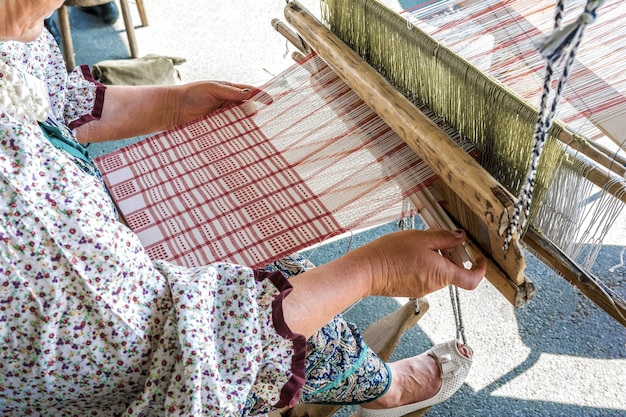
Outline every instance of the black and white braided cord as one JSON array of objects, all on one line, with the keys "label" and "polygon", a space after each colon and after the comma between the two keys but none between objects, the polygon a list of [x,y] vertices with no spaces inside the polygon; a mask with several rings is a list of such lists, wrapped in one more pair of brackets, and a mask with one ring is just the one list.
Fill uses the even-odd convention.
[{"label": "black and white braided cord", "polygon": [[[528,170],[517,200],[512,217],[507,228],[503,250],[507,252],[514,233],[518,230],[523,230],[530,211],[534,185],[541,154],[554,119],[559,101],[566,83],[586,26],[595,21],[597,9],[603,4],[605,0],[588,0],[584,10],[577,20],[563,27],[562,26],[565,0],[559,0],[556,7],[554,32],[543,44],[540,51],[546,60],[546,69],[543,89],[535,131],[531,159]],[[551,85],[560,62],[563,66],[556,89],[550,104]]]}]

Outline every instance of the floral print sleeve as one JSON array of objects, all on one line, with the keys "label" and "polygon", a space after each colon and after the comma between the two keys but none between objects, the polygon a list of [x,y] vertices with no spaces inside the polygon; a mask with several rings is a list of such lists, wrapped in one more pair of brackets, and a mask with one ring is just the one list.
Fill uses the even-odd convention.
[{"label": "floral print sleeve", "polygon": [[45,82],[51,107],[51,116],[72,129],[90,121],[99,119],[101,116],[106,87],[94,80],[88,66],[81,66],[76,68],[68,74],[61,53],[52,36],[48,32],[44,32],[38,40],[29,44],[10,42],[5,43],[2,58],[7,64],[21,67],[24,71]]},{"label": "floral print sleeve", "polygon": [[66,90],[65,89],[66,99],[64,109],[64,119],[68,127],[74,129],[88,122],[99,119],[101,116],[105,93],[105,86],[95,81],[92,76],[88,66],[84,65],[73,70],[69,75]]}]

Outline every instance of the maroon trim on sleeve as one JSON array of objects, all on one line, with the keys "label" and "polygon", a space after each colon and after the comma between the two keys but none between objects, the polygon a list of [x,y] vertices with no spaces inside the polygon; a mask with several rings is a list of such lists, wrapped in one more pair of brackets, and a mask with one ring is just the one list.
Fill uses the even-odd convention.
[{"label": "maroon trim on sleeve", "polygon": [[292,357],[292,375],[281,390],[279,402],[273,406],[276,408],[291,407],[296,405],[300,396],[301,389],[305,382],[305,358],[307,341],[303,335],[293,333],[286,324],[284,318],[282,305],[284,298],[294,289],[280,271],[270,272],[255,270],[254,273],[256,281],[261,281],[268,278],[280,292],[273,301],[272,308],[272,318],[274,326],[279,335],[293,342],[294,353]]},{"label": "maroon trim on sleeve", "polygon": [[103,109],[106,86],[100,83],[94,79],[88,65],[81,65],[80,68],[84,78],[88,81],[96,85],[96,93],[94,106],[90,114],[84,115],[77,119],[70,122],[69,127],[70,129],[74,129],[84,124],[101,118]]}]

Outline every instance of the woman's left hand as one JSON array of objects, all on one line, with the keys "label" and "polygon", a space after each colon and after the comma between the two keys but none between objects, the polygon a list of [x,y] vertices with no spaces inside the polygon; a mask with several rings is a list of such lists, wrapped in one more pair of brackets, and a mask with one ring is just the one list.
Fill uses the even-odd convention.
[{"label": "woman's left hand", "polygon": [[178,103],[178,116],[176,121],[176,125],[191,121],[217,110],[228,106],[232,104],[247,100],[259,90],[255,87],[250,85],[225,82],[211,81],[202,81],[179,86],[179,92],[178,99],[173,101]]},{"label": "woman's left hand", "polygon": [[77,140],[82,143],[108,141],[144,135],[172,128],[181,124],[197,119],[217,110],[249,99],[256,94],[266,102],[272,101],[266,94],[259,94],[259,89],[250,85],[213,81],[201,81],[188,84],[172,86],[129,86],[115,85],[107,86],[101,118],[82,125],[76,128]]}]

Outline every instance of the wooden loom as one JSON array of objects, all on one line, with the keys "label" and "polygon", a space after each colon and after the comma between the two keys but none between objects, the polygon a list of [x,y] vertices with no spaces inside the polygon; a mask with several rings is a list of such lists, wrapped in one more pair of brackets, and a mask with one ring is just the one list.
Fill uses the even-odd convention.
[{"label": "wooden loom", "polygon": [[[507,299],[517,306],[531,298],[534,290],[531,282],[523,275],[524,261],[517,236],[514,253],[504,256],[502,252],[502,226],[509,218],[514,197],[477,163],[458,147],[402,94],[392,87],[385,78],[296,2],[291,2],[285,10],[287,20],[299,34],[289,33],[289,29],[274,21],[275,27],[305,52],[312,49],[375,111],[431,167],[440,178],[439,191],[449,200],[457,202],[445,208],[455,210],[451,216],[475,238],[471,245],[471,250],[487,255],[491,260],[488,277]],[[540,233],[531,227],[524,237],[524,242],[551,266],[624,325],[625,304],[618,296],[609,292],[594,279]],[[423,194],[414,196],[412,200],[421,211],[430,227],[449,227],[456,222],[447,219],[440,206]],[[557,134],[571,143],[571,135],[561,128]],[[615,183],[615,189],[624,190],[624,181]],[[472,218],[467,218],[467,212],[473,213]],[[597,177],[602,177],[602,173],[598,170]],[[404,18],[398,17],[404,26]],[[621,200],[626,201],[622,193]]]},{"label": "wooden loom", "polygon": [[[325,26],[319,22],[297,2],[290,2],[285,9],[285,15],[295,32],[276,18],[271,24],[305,55],[314,51],[433,169],[440,179],[436,188],[449,201],[454,201],[445,211],[428,191],[417,193],[410,198],[430,228],[453,229],[457,223],[470,232],[469,251],[489,258],[487,277],[509,301],[518,306],[532,298],[535,286],[523,274],[525,263],[520,244],[521,240],[551,267],[622,324],[626,326],[626,302],[582,268],[538,230],[531,225],[523,236],[514,237],[513,256],[502,256],[502,227],[510,218],[514,197],[462,150],[440,129],[413,105],[407,98],[394,87],[376,70]],[[605,190],[607,177],[612,178],[611,193],[625,204],[624,161],[617,155],[608,156],[604,150],[576,140],[563,126],[557,126],[556,135],[560,141],[583,153],[594,161],[590,166],[591,175],[586,178]],[[299,406],[292,410],[282,410],[281,416],[330,416],[339,408],[330,406]],[[360,1],[348,7],[367,9],[369,1]],[[393,38],[395,42],[402,42],[403,38],[392,31],[385,34]],[[407,323],[412,320],[410,314],[401,319],[398,315],[394,320],[403,320]],[[385,359],[392,348],[387,346],[381,353]],[[380,323],[375,323],[369,331],[377,333]],[[383,20],[393,18],[394,12],[390,12]],[[428,409],[411,415],[424,415]],[[595,163],[609,170],[595,168]]]}]

